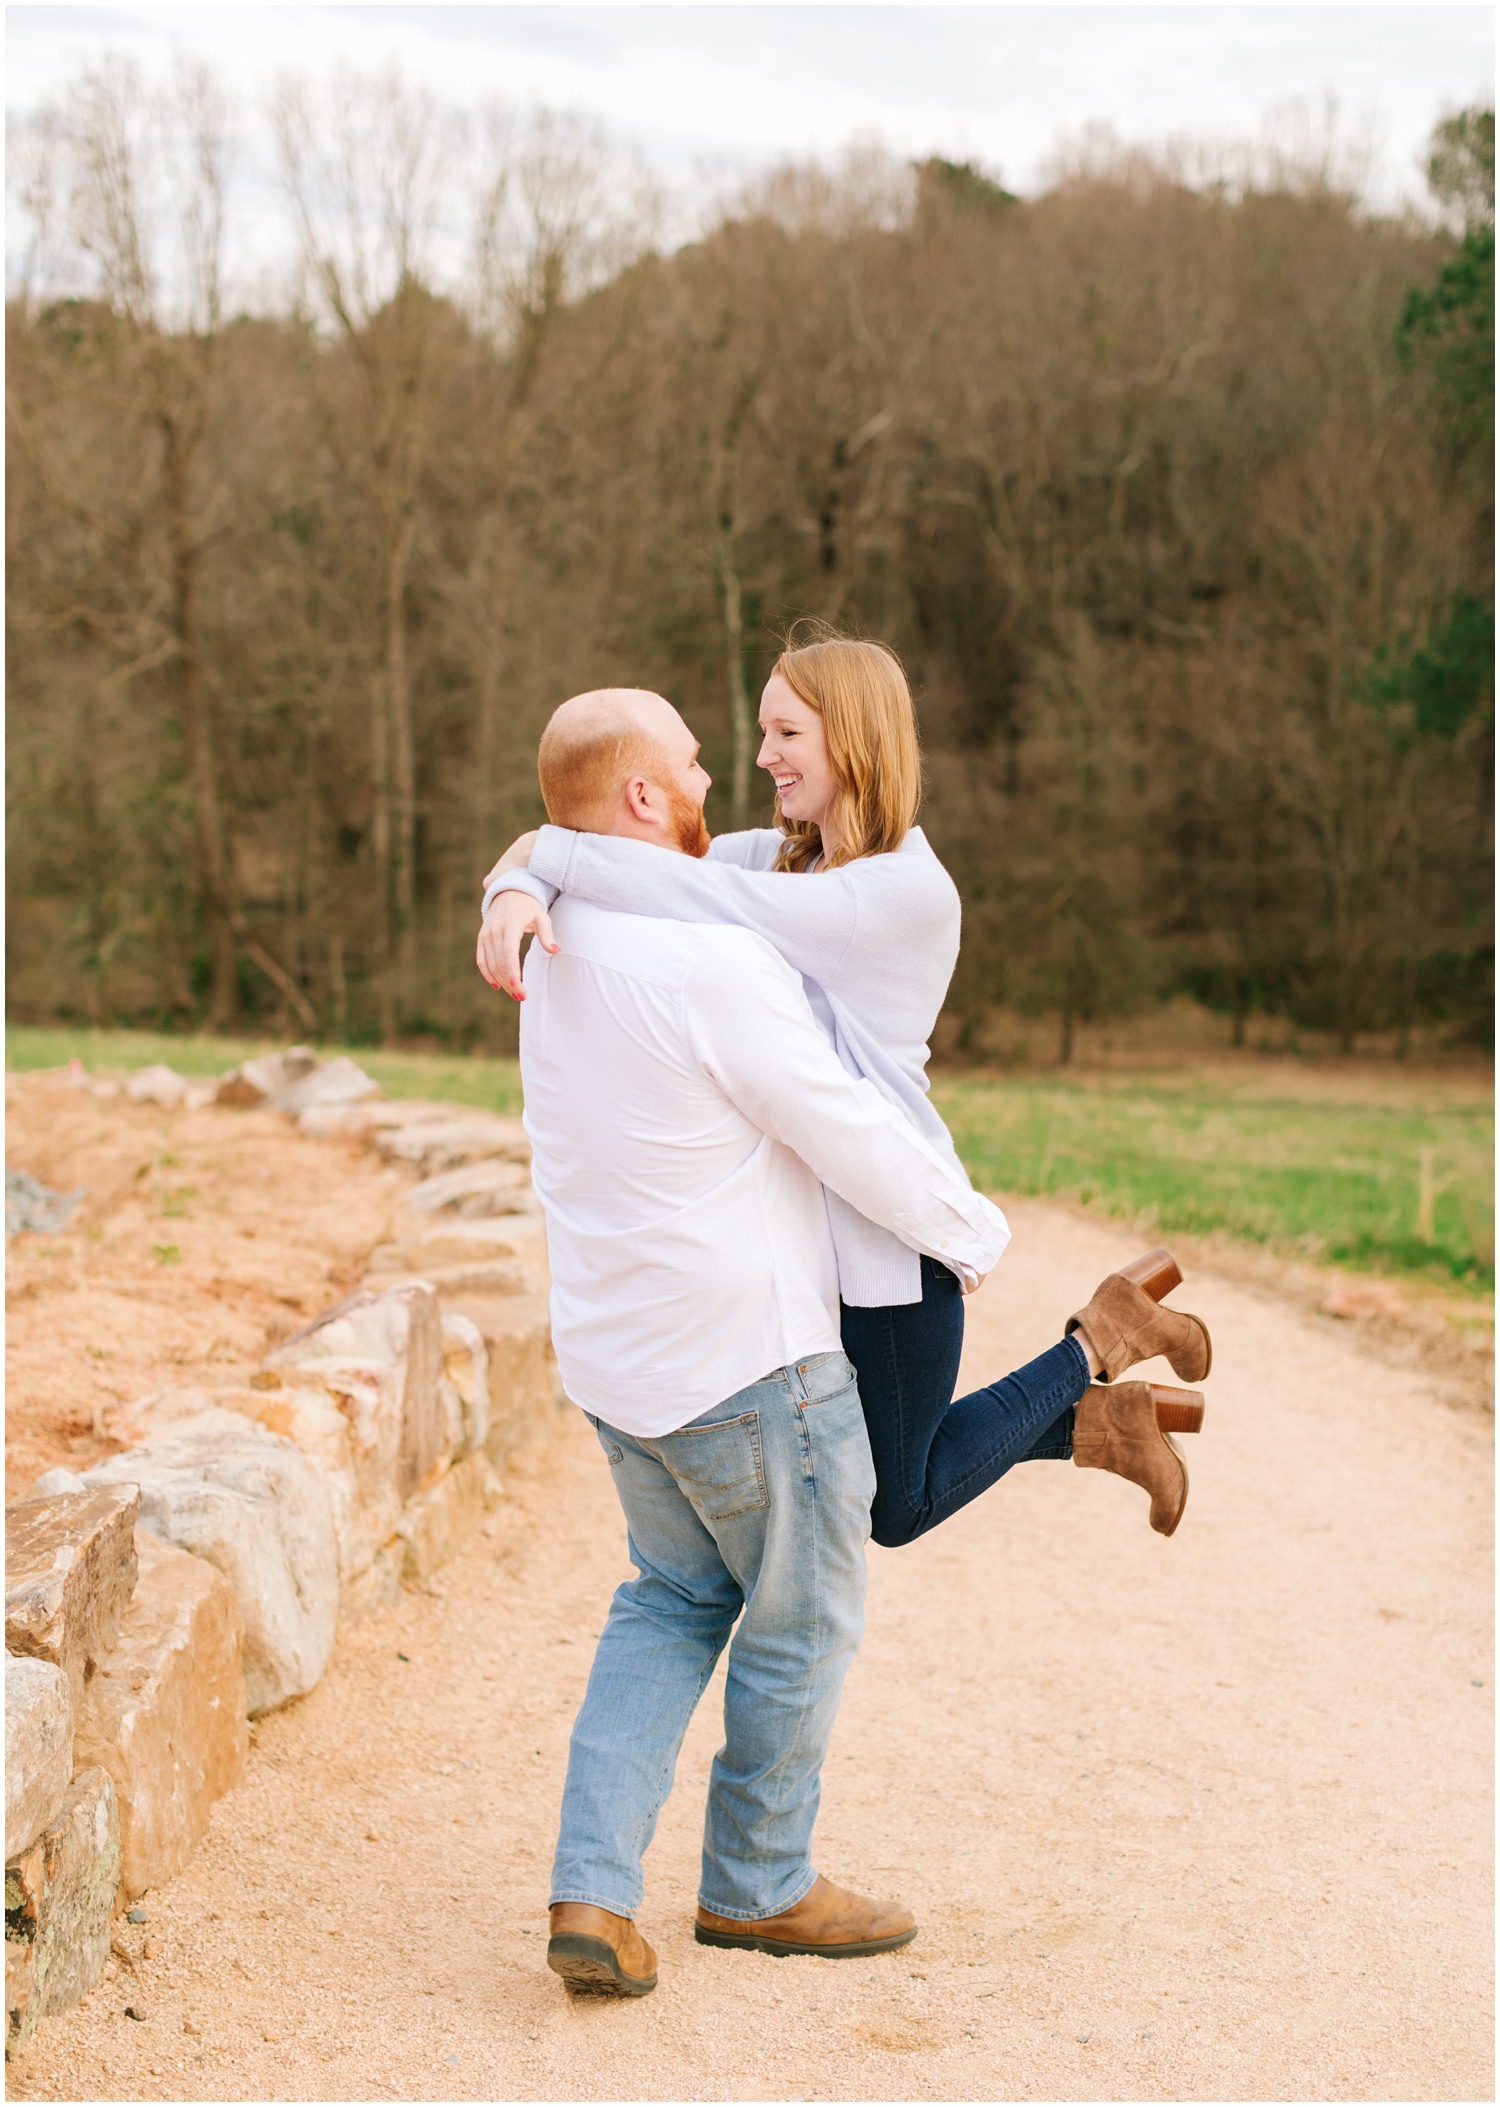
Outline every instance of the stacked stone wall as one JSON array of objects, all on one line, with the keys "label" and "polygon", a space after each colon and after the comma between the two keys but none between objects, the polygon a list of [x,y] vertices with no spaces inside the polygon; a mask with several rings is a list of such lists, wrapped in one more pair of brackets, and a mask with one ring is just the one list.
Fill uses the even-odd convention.
[{"label": "stacked stone wall", "polygon": [[[232,1382],[184,1380],[128,1408],[135,1445],[82,1473],[54,1469],[7,1511],[6,1864],[7,2055],[92,1988],[108,1958],[113,1913],[179,1872],[206,1831],[214,1803],[245,1775],[248,1720],[306,1694],[326,1671],[340,1618],[366,1614],[437,1570],[493,1507],[512,1456],[550,1438],[561,1404],[546,1322],[544,1248],[520,1122],[446,1106],[381,1101],[356,1067],[294,1051],[252,1061],[214,1088],[221,1107],[273,1103],[312,1137],[357,1137],[416,1174],[359,1290],[265,1354],[260,1367]],[[161,1068],[126,1085],[129,1097],[168,1106],[207,1099]]]}]

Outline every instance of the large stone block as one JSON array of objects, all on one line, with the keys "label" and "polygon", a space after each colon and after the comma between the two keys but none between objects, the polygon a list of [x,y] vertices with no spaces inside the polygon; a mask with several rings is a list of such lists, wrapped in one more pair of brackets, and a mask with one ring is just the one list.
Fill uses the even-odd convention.
[{"label": "large stone block", "polygon": [[[400,1448],[400,1398],[382,1400],[378,1369],[331,1362],[327,1367],[259,1370],[248,1382],[222,1382],[209,1389],[185,1381],[138,1400],[128,1409],[136,1436],[147,1441],[180,1430],[182,1422],[209,1412],[231,1412],[293,1443],[318,1466],[329,1491],[339,1563],[339,1591],[347,1591],[391,1537],[400,1516],[400,1497],[396,1491],[396,1457]],[[386,1413],[387,1448],[379,1448],[381,1402]]]},{"label": "large stone block", "polygon": [[5,1856],[7,1862],[24,1852],[59,1814],[73,1771],[74,1706],[68,1679],[61,1669],[45,1661],[7,1654],[5,1668]]},{"label": "large stone block", "polygon": [[22,1856],[6,1866],[6,1946],[7,2058],[19,2051],[41,2020],[69,2009],[98,1981],[109,1955],[111,1914],[120,1880],[121,1849],[115,1785],[101,1768],[86,1768],[72,1781],[56,1819]]},{"label": "large stone block", "polygon": [[406,1505],[398,1534],[404,1549],[402,1579],[419,1583],[439,1568],[465,1540],[500,1496],[500,1479],[484,1454],[470,1454],[462,1457]]},{"label": "large stone block", "polygon": [[450,1452],[448,1416],[441,1392],[442,1344],[438,1305],[431,1287],[419,1282],[382,1293],[358,1292],[273,1350],[265,1358],[265,1368],[286,1371],[297,1367],[326,1381],[331,1371],[342,1369],[374,1383],[378,1394],[371,1401],[370,1432],[386,1431],[391,1396],[399,1399],[399,1443],[394,1460],[398,1506],[408,1498]]},{"label": "large stone block", "polygon": [[157,1536],[205,1560],[223,1574],[236,1595],[243,1631],[243,1673],[248,1710],[259,1714],[307,1692],[320,1680],[332,1651],[338,1611],[338,1548],[332,1503],[323,1470],[292,1443],[218,1408],[95,1467],[86,1475],[90,1484],[132,1482],[141,1489],[141,1522]]},{"label": "large stone block", "polygon": [[216,1103],[235,1108],[246,1108],[262,1104],[286,1091],[315,1071],[319,1065],[318,1056],[310,1047],[298,1046],[252,1058],[224,1076],[216,1088]]},{"label": "large stone block", "polygon": [[87,1681],[114,1644],[135,1582],[134,1531],[139,1501],[129,1489],[116,1483],[85,1493],[72,1492],[14,1503],[6,1509],[6,1651],[52,1662],[68,1675],[76,1708]]},{"label": "large stone block", "polygon": [[96,1764],[112,1777],[119,1797],[121,1854],[118,1877],[131,1897],[162,1884],[182,1869],[207,1829],[213,1803],[244,1778],[247,1744],[239,1609],[230,1585],[215,1567],[142,1531],[138,1535],[140,1578],[116,1651],[91,1683],[76,1724],[75,1757],[80,1764]]},{"label": "large stone block", "polygon": [[387,1130],[427,1123],[449,1123],[455,1116],[456,1108],[453,1101],[415,1100],[384,1098],[365,1102],[360,1108],[362,1131],[372,1139]]},{"label": "large stone block", "polygon": [[380,1086],[348,1056],[341,1055],[319,1065],[272,1095],[271,1100],[276,1109],[295,1117],[315,1107],[345,1106],[380,1096]]},{"label": "large stone block", "polygon": [[457,1113],[445,1120],[425,1120],[379,1131],[374,1138],[377,1151],[389,1161],[413,1163],[428,1177],[483,1160],[502,1160],[525,1166],[531,1162],[530,1145],[520,1120],[477,1111]]},{"label": "large stone block", "polygon": [[33,1499],[49,1498],[64,1494],[84,1494],[90,1490],[86,1480],[78,1473],[62,1466],[54,1466],[34,1481],[29,1497]]},{"label": "large stone block", "polygon": [[421,1216],[405,1225],[405,1232],[399,1239],[374,1246],[368,1262],[371,1271],[421,1274],[450,1267],[513,1261],[529,1269],[545,1254],[543,1219],[539,1214],[467,1219],[441,1213],[435,1216]]},{"label": "large stone block", "polygon": [[498,1298],[460,1297],[457,1309],[475,1323],[486,1343],[489,1365],[489,1422],[484,1451],[501,1473],[511,1455],[551,1439],[562,1408],[545,1301],[538,1296],[527,1294]]},{"label": "large stone block", "polygon": [[86,1195],[86,1187],[67,1192],[54,1191],[26,1172],[8,1168],[5,1173],[5,1236],[8,1243],[14,1236],[28,1231],[47,1236],[63,1230]]},{"label": "large stone block", "polygon": [[[238,1390],[223,1399],[230,1409],[243,1410],[320,1460],[329,1473],[340,1547],[340,1576],[344,1581],[365,1570],[381,1546],[389,1541],[399,1518],[405,1368],[403,1362],[328,1356],[302,1363],[263,1369],[253,1378],[254,1410]],[[338,1482],[347,1470],[346,1488]]]},{"label": "large stone block", "polygon": [[351,1105],[379,1095],[379,1086],[350,1057],[341,1055],[325,1062],[310,1048],[295,1047],[251,1059],[218,1081],[215,1093],[217,1104],[233,1107],[247,1107],[267,1103],[295,1118],[312,1108]]},{"label": "large stone block", "polygon": [[296,1116],[297,1129],[310,1138],[321,1140],[363,1140],[367,1134],[366,1103],[337,1101],[329,1104],[312,1103]]},{"label": "large stone block", "polygon": [[135,1439],[146,1442],[181,1429],[182,1423],[213,1411],[227,1411],[287,1439],[318,1465],[325,1477],[333,1513],[341,1586],[371,1561],[378,1547],[389,1539],[399,1514],[394,1465],[397,1444],[392,1440],[390,1468],[372,1473],[367,1487],[351,1421],[356,1409],[348,1392],[362,1386],[347,1382],[339,1394],[299,1370],[258,1372],[248,1383],[170,1386],[132,1404],[127,1410]]},{"label": "large stone block", "polygon": [[397,1534],[378,1550],[370,1564],[353,1577],[342,1601],[342,1613],[348,1618],[360,1618],[388,1606],[399,1597],[407,1549],[402,1538]]},{"label": "large stone block", "polygon": [[443,1267],[402,1268],[390,1270],[373,1269],[365,1274],[362,1285],[372,1292],[385,1292],[420,1284],[429,1286],[443,1303],[456,1296],[485,1295],[501,1296],[525,1292],[532,1282],[526,1269],[507,1259],[471,1262]]},{"label": "large stone block", "polygon": [[419,1216],[449,1210],[465,1218],[521,1215],[540,1211],[526,1166],[508,1158],[491,1158],[429,1176],[405,1195],[402,1212]]},{"label": "large stone block", "polygon": [[505,1297],[546,1288],[547,1279],[544,1218],[538,1213],[466,1218],[442,1211],[405,1218],[399,1237],[372,1249],[363,1285],[372,1292],[422,1279],[432,1285],[446,1311],[457,1297]]},{"label": "large stone block", "polygon": [[189,1081],[167,1065],[154,1064],[130,1074],[123,1084],[123,1093],[128,1100],[170,1108],[182,1105],[188,1095]]},{"label": "large stone block", "polygon": [[478,1325],[461,1313],[445,1308],[441,1314],[444,1377],[459,1399],[462,1419],[461,1448],[470,1451],[483,1449],[489,1433],[490,1397],[489,1351]]}]

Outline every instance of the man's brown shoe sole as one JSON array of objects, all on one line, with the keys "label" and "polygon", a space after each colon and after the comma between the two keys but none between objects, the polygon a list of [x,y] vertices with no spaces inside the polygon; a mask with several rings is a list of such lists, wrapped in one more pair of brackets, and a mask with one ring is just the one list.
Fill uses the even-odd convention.
[{"label": "man's brown shoe sole", "polygon": [[907,1930],[878,1939],[827,1944],[819,1944],[782,1940],[755,1933],[727,1934],[695,1925],[695,1937],[698,1943],[716,1947],[752,1950],[778,1957],[803,1956],[834,1958],[856,1958],[902,1948],[916,1938],[919,1927],[914,1925]]},{"label": "man's brown shoe sole", "polygon": [[547,1954],[548,1966],[566,1982],[570,1989],[598,1991],[624,1996],[644,1996],[654,1991],[658,1980],[656,1972],[648,1978],[631,1977],[624,1972],[615,1951],[604,1939],[579,1933],[562,1933],[550,1938]]}]

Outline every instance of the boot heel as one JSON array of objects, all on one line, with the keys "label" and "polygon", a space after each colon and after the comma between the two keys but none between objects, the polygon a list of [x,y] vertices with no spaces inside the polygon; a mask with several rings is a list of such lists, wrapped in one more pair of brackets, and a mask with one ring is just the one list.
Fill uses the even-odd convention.
[{"label": "boot heel", "polygon": [[1182,1283],[1183,1275],[1171,1253],[1163,1247],[1158,1247],[1119,1270],[1122,1277],[1139,1287],[1156,1302],[1160,1303],[1166,1295]]},{"label": "boot heel", "polygon": [[1205,1400],[1200,1392],[1152,1384],[1151,1393],[1158,1426],[1163,1434],[1195,1434],[1201,1431],[1205,1413]]}]

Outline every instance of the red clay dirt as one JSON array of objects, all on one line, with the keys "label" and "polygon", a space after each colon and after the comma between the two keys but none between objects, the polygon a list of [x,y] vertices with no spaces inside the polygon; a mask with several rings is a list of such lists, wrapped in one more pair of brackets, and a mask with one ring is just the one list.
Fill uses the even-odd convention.
[{"label": "red clay dirt", "polygon": [[7,1077],[7,1161],[57,1190],[88,1189],[68,1228],[54,1235],[21,1234],[7,1249],[6,1498],[15,1499],[55,1463],[81,1470],[129,1440],[124,1405],[201,1368],[226,1381],[256,1366],[270,1339],[290,1332],[350,1289],[384,1226],[404,1177],[355,1143],[310,1140],[272,1110],[172,1109],[97,1098],[52,1072]]}]

